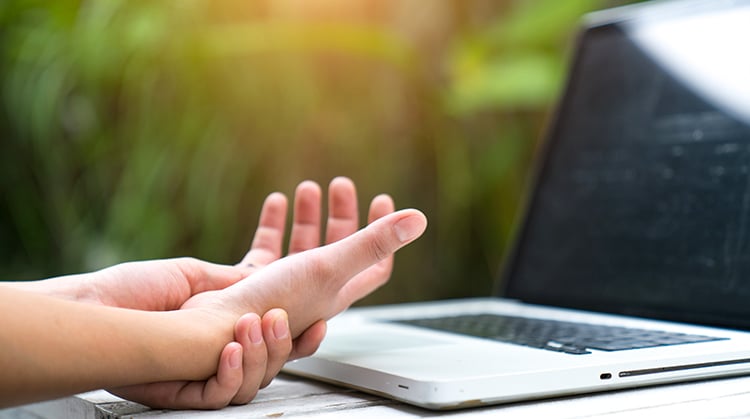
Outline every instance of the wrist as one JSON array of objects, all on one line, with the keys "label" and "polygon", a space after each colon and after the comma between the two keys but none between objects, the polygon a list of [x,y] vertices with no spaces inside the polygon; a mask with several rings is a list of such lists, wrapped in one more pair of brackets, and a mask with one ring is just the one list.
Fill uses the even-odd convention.
[{"label": "wrist", "polygon": [[161,324],[165,323],[169,330],[164,332],[168,339],[161,340],[164,345],[163,354],[158,360],[163,363],[162,376],[170,380],[186,380],[197,381],[204,380],[216,374],[216,367],[222,351],[227,344],[235,340],[234,333],[234,326],[239,316],[223,315],[217,312],[203,308],[193,308],[164,312],[151,312],[158,317]]}]

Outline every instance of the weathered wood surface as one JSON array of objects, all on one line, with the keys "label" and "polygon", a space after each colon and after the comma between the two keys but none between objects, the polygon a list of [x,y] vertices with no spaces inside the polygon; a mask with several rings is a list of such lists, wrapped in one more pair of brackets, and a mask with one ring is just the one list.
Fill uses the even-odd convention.
[{"label": "weathered wood surface", "polygon": [[0,419],[79,418],[93,419],[112,418],[248,418],[328,417],[335,418],[381,418],[385,417],[406,418],[445,416],[453,418],[468,417],[537,418],[541,417],[570,418],[602,417],[609,418],[665,418],[669,417],[692,418],[727,418],[750,417],[750,377],[742,377],[654,387],[546,400],[449,412],[435,412],[414,407],[379,397],[303,379],[281,375],[250,404],[213,411],[184,411],[152,410],[140,405],[122,400],[103,391],[92,392],[54,401],[0,410]]}]

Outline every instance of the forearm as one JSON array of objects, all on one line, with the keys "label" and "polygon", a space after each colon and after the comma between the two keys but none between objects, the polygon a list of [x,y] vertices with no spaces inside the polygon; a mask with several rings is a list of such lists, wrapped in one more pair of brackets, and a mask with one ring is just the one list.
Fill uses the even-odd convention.
[{"label": "forearm", "polygon": [[42,280],[28,281],[0,282],[0,287],[6,287],[35,293],[48,296],[76,301],[99,302],[94,288],[91,282],[91,276],[98,273],[90,273],[62,276]]},{"label": "forearm", "polygon": [[57,397],[94,389],[157,381],[204,379],[215,373],[217,361],[224,345],[233,339],[232,330],[194,321],[194,311],[164,312],[146,312],[79,303],[40,295],[7,287],[0,287],[0,304],[4,309],[3,326],[0,330],[0,398],[0,407]]}]

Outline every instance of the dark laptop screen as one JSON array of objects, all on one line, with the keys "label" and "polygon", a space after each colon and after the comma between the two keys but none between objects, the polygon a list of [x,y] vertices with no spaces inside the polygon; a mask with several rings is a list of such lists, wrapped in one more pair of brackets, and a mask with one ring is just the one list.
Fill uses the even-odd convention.
[{"label": "dark laptop screen", "polygon": [[[750,152],[748,40],[750,35],[749,7],[741,11],[729,10],[671,13],[667,23],[656,17],[592,26],[581,36],[566,92],[551,130],[529,207],[505,285],[505,296],[530,302],[750,329]],[[696,35],[709,38],[696,42]]]}]

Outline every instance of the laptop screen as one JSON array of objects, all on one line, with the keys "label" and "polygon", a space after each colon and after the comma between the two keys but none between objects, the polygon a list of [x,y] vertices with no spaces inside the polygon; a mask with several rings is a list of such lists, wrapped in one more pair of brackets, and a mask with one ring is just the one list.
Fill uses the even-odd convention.
[{"label": "laptop screen", "polygon": [[726,6],[732,2],[704,2],[724,5],[720,6],[630,16],[616,21],[593,23],[582,33],[566,91],[551,129],[505,284],[505,296],[530,302],[664,319],[750,329],[750,61],[747,42],[750,37],[750,6]]}]

